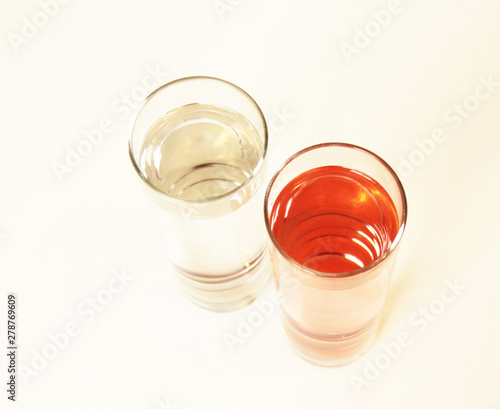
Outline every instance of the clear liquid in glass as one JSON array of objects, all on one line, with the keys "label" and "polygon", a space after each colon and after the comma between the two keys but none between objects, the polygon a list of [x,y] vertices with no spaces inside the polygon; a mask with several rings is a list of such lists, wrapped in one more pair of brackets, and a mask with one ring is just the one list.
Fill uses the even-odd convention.
[{"label": "clear liquid in glass", "polygon": [[[139,165],[141,172],[151,185],[161,192],[153,210],[153,215],[166,242],[168,255],[178,271],[181,284],[188,296],[196,303],[212,310],[230,310],[250,303],[262,289],[268,278],[268,273],[265,269],[265,229],[261,214],[264,189],[258,189],[261,183],[264,143],[262,137],[246,117],[234,111],[221,106],[208,104],[189,104],[177,108],[165,114],[150,128],[144,140],[140,154]],[[171,198],[180,200],[173,207]]]}]

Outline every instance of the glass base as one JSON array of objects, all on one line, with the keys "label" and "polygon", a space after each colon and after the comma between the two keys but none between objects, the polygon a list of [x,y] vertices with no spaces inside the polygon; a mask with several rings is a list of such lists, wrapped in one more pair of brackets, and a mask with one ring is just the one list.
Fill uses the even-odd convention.
[{"label": "glass base", "polygon": [[282,312],[282,326],[291,349],[302,358],[310,363],[321,366],[330,367],[334,367],[343,366],[353,362],[358,359],[368,351],[376,337],[378,330],[378,317],[357,330],[346,334],[338,334],[324,337],[316,336],[301,329],[292,323],[291,319]]},{"label": "glass base", "polygon": [[181,288],[187,297],[195,304],[205,309],[216,312],[231,312],[242,308],[252,303],[264,290],[270,280],[270,264],[267,249],[264,249],[252,260],[240,269],[235,272],[221,276],[217,276],[199,275],[185,270],[176,265],[177,276]]}]

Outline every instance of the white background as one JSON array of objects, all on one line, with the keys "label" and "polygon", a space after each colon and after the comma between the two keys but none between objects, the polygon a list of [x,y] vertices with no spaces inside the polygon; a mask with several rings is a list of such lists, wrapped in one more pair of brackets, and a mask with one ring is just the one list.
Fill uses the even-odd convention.
[{"label": "white background", "polygon": [[[498,255],[500,150],[500,3],[495,0],[401,0],[389,23],[381,29],[372,13],[388,8],[387,1],[360,1],[220,0],[218,13],[212,0],[180,1],[69,1],[45,19],[36,0],[3,1],[0,6],[1,31],[0,266],[0,314],[6,314],[8,291],[18,294],[18,365],[26,372],[18,380],[17,403],[7,401],[6,318],[1,318],[0,406],[31,409],[128,408],[464,408],[500,409],[499,286]],[[273,132],[268,158],[270,173],[295,151],[318,142],[341,141],[362,145],[386,159],[402,175],[409,202],[409,218],[378,340],[366,356],[349,366],[328,369],[309,365],[290,351],[281,332],[276,308],[247,338],[230,349],[224,337],[235,332],[271,295],[271,288],[252,306],[232,314],[213,314],[193,306],[180,294],[127,153],[127,136],[132,117],[121,98],[142,96],[141,84],[151,69],[163,72],[162,82],[189,75],[212,75],[232,81],[250,93],[261,106]],[[112,129],[78,165],[74,159],[62,175],[54,169],[65,164],[68,148],[73,149],[106,118]],[[105,295],[115,270],[133,277],[110,301]],[[383,348],[394,341],[405,332],[413,341],[388,360]],[[373,31],[358,52],[349,56],[342,50],[366,29]],[[459,295],[446,304],[440,299],[446,280],[460,286]],[[482,79],[495,83],[480,102],[473,96]],[[450,119],[465,99],[471,111],[460,121]],[[108,303],[91,315],[89,301],[98,295]],[[438,143],[428,141],[437,127],[447,136]],[[69,325],[75,335],[67,341],[60,333]],[[438,313],[422,319],[421,308],[431,308]],[[62,347],[54,350],[52,337],[59,336]],[[26,28],[33,21],[41,27]]]}]

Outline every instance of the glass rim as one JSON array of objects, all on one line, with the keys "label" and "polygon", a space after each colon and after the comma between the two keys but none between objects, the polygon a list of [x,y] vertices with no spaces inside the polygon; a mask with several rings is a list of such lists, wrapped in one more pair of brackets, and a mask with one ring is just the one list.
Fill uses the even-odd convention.
[{"label": "glass rim", "polygon": [[[128,150],[130,159],[137,174],[145,184],[163,197],[166,197],[173,201],[185,204],[199,204],[210,203],[230,197],[248,185],[255,177],[263,167],[264,162],[267,155],[268,145],[268,129],[265,117],[261,109],[254,99],[244,90],[240,87],[229,81],[219,78],[211,76],[203,76],[190,76],[178,78],[162,85],[151,92],[138,107],[132,121],[129,133],[128,144]],[[136,161],[133,153],[132,144],[133,133],[137,122],[141,114],[150,100],[158,93],[178,83],[183,82],[194,81],[195,80],[205,80],[217,82],[228,85],[248,99],[251,104],[256,110],[259,117],[262,121],[264,130],[263,140],[263,149],[258,162],[247,179],[237,187],[221,195],[203,199],[191,199],[181,198],[166,193],[155,186],[147,179],[141,170]]]},{"label": "glass rim", "polygon": [[[297,152],[286,160],[275,173],[271,179],[265,193],[264,206],[264,216],[266,228],[273,245],[289,263],[308,274],[315,276],[328,277],[350,277],[364,273],[371,270],[386,259],[397,247],[401,239],[406,226],[407,216],[407,198],[402,184],[397,174],[386,161],[376,154],[365,148],[352,144],[340,142],[329,142],[313,145],[305,148]],[[382,164],[396,182],[402,202],[402,213],[398,231],[394,239],[389,247],[384,253],[369,264],[365,266],[351,271],[339,273],[332,273],[315,270],[305,266],[292,258],[281,246],[275,237],[270,225],[268,208],[269,196],[274,184],[279,176],[291,162],[304,154],[314,150],[332,147],[339,147],[357,150],[372,157]]]}]

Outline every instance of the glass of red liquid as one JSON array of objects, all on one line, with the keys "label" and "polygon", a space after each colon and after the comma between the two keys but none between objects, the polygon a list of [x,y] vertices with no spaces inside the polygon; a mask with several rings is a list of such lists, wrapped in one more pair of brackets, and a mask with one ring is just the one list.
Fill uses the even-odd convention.
[{"label": "glass of red liquid", "polygon": [[326,366],[340,366],[353,361],[366,352],[376,336],[383,307],[386,299],[399,245],[406,224],[407,204],[404,189],[398,177],[386,162],[372,152],[358,146],[341,143],[327,143],[306,148],[288,159],[272,179],[267,190],[264,205],[265,221],[269,237],[275,284],[279,296],[282,325],[292,347],[300,356],[313,363]]}]

